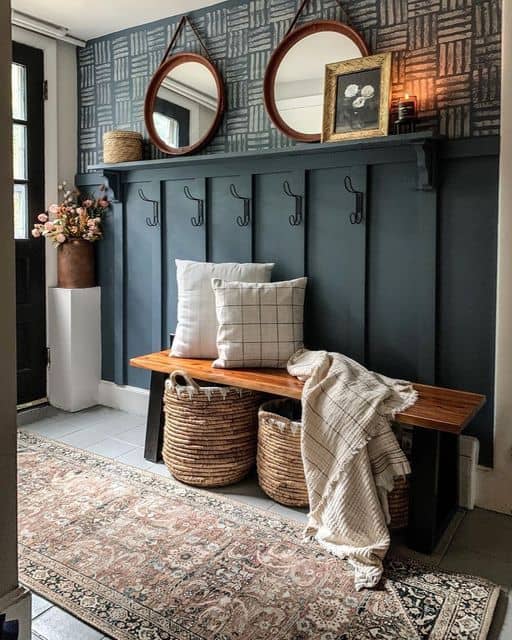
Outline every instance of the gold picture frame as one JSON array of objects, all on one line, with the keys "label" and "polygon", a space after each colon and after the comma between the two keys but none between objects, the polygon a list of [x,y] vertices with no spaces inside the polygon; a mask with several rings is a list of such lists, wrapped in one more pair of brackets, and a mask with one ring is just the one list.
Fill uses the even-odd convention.
[{"label": "gold picture frame", "polygon": [[329,64],[325,68],[325,79],[322,142],[329,142],[349,140],[388,135],[391,88],[391,53],[385,53]]}]

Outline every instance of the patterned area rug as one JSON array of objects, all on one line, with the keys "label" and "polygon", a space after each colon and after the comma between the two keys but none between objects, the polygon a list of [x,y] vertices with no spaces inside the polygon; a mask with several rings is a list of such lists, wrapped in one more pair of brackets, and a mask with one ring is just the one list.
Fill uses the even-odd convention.
[{"label": "patterned area rug", "polygon": [[355,592],[352,573],[346,563],[322,551],[315,543],[303,544],[300,525],[204,491],[195,490],[152,474],[29,433],[19,434],[19,523],[21,580],[26,586],[117,640],[421,640],[483,640],[487,634],[499,590],[482,579],[444,573],[400,559],[388,560],[385,577],[379,589]]}]

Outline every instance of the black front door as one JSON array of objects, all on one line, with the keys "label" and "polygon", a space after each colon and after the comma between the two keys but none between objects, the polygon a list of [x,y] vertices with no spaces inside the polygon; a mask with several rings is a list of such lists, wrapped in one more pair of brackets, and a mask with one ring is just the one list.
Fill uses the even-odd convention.
[{"label": "black front door", "polygon": [[44,240],[32,238],[31,229],[38,214],[44,211],[44,93],[43,51],[17,43],[13,43],[12,85],[13,129],[14,223],[16,254],[17,357],[18,406],[46,399],[46,344]]}]

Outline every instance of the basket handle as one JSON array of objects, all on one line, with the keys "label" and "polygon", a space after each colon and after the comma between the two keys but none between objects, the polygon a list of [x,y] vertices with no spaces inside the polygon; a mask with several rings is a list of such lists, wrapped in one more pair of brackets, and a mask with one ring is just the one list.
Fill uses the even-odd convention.
[{"label": "basket handle", "polygon": [[[177,388],[187,388],[191,387],[196,391],[200,391],[199,385],[185,372],[181,370],[177,370],[172,372],[169,379],[171,388],[174,390]],[[186,385],[179,384],[177,381],[178,376],[182,378],[186,381]]]}]

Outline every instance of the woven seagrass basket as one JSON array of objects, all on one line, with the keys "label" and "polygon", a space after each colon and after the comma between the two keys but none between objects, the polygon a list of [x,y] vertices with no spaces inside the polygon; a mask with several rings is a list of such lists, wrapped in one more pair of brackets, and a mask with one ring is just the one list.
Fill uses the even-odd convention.
[{"label": "woven seagrass basket", "polygon": [[[292,400],[272,400],[260,406],[259,419],[257,463],[259,485],[272,499],[286,506],[303,507],[308,506],[308,496],[301,453],[301,404]],[[394,489],[389,493],[388,500],[391,519],[390,528],[394,530],[406,527],[408,523],[409,478],[395,478]]]},{"label": "woven seagrass basket", "polygon": [[183,372],[174,372],[166,384],[164,399],[165,422],[164,427],[163,459],[172,475],[186,484],[202,487],[226,486],[242,480],[255,464],[257,437],[257,417],[261,396],[251,391],[232,387],[200,386]]},{"label": "woven seagrass basket", "polygon": [[114,131],[106,132],[103,137],[103,159],[105,163],[115,163],[142,160],[142,136],[139,132],[116,130]]},{"label": "woven seagrass basket", "polygon": [[289,400],[273,400],[263,404],[260,408],[258,416],[259,421],[257,463],[258,478],[260,486],[266,494],[276,501],[287,506],[303,507],[308,506],[308,495],[305,480],[300,441],[301,437],[301,414],[300,403]]},{"label": "woven seagrass basket", "polygon": [[409,488],[410,486],[409,477],[395,477],[393,490],[388,495],[388,503],[391,520],[389,527],[392,530],[398,530],[407,527],[409,518]]}]

